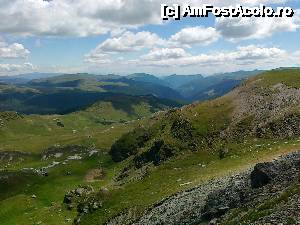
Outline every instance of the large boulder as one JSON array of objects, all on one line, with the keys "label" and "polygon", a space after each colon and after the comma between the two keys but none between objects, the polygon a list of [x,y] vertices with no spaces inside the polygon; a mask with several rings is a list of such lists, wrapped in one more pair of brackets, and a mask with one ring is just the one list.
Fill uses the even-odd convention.
[{"label": "large boulder", "polygon": [[290,154],[283,157],[279,160],[278,159],[271,162],[261,163],[257,164],[252,172],[250,176],[251,183],[251,187],[254,188],[259,188],[264,186],[270,183],[275,183],[288,182],[294,179],[298,174],[298,172],[300,168],[300,155],[297,151],[297,153]]},{"label": "large boulder", "polygon": [[253,171],[252,171],[250,176],[251,180],[251,187],[254,188],[259,188],[264,186],[268,184],[276,177],[278,172],[276,167],[275,167],[274,163],[270,162],[266,162],[268,163],[260,163],[255,166]]}]

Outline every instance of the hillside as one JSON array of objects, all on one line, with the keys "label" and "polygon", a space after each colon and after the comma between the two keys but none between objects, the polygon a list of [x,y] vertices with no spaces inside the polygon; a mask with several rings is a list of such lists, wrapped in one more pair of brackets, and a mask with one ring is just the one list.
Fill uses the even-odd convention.
[{"label": "hillside", "polygon": [[[95,103],[89,106],[82,110],[68,114],[62,115],[24,115],[20,118],[15,116],[20,114],[12,112],[0,112],[0,141],[1,143],[0,150],[19,150],[34,151],[46,146],[50,146],[56,143],[65,144],[81,144],[87,136],[93,136],[98,132],[102,131],[115,125],[122,124],[130,127],[130,122],[143,118],[148,117],[156,112],[179,106],[178,104],[168,100],[161,100],[151,96],[131,96],[114,94],[114,95],[102,96],[102,100]],[[44,99],[35,104],[42,109],[52,106],[48,99]],[[65,103],[58,105],[61,99],[57,98],[57,102],[52,97],[54,105],[59,109],[63,109]],[[71,98],[69,100],[75,99],[76,103],[81,98]],[[24,143],[25,138],[28,142]]]},{"label": "hillside", "polygon": [[[144,136],[147,136],[147,140],[138,145],[142,150],[139,155],[136,155],[134,160],[139,164],[139,160],[148,160],[151,162],[158,159],[159,155],[151,155],[154,154],[170,154],[169,157],[175,155],[184,149],[189,150],[197,150],[209,148],[218,152],[223,148],[227,148],[230,143],[238,141],[242,141],[247,137],[272,138],[287,138],[298,135],[299,110],[300,92],[298,88],[299,70],[295,71],[291,71],[277,71],[267,72],[254,78],[249,80],[244,84],[227,95],[213,101],[190,105],[182,108],[169,111],[154,118],[153,124],[146,130]],[[115,151],[122,153],[122,150],[119,145],[116,148],[112,148],[112,153],[113,159]],[[123,153],[128,157],[130,155],[125,148]],[[289,119],[288,128],[283,126]],[[131,150],[135,153],[140,152],[138,150]]]},{"label": "hillside", "polygon": [[[249,181],[255,164],[265,162],[300,149],[300,108],[300,69],[284,69],[270,71],[249,79],[225,96],[216,99],[161,111],[167,109],[169,104],[152,96],[127,96],[116,94],[115,100],[99,101],[79,111],[63,115],[24,115],[12,112],[1,112],[0,117],[0,163],[0,221],[7,225],[48,224],[99,224],[208,224],[216,219],[224,224],[235,224],[233,218],[240,218],[242,222],[264,220],[279,215],[286,220],[288,216],[283,215],[289,207],[296,206],[298,192],[296,176],[297,154],[283,158],[283,167],[279,164],[267,164],[265,175],[276,178],[258,189],[246,185],[243,181]],[[244,198],[247,208],[239,208],[241,199],[232,199],[225,196],[235,196],[246,191],[250,198]],[[221,195],[226,205],[222,205],[213,197]],[[265,192],[265,198],[254,198],[259,191]],[[288,196],[288,200],[282,200],[281,194]],[[276,190],[269,190],[277,181]],[[263,208],[263,215],[255,213]],[[279,203],[279,207],[274,207],[273,202]],[[253,206],[250,202],[255,202],[258,206]],[[296,213],[291,219],[298,218]],[[279,170],[272,168],[284,168]]]},{"label": "hillside", "polygon": [[241,79],[235,79],[225,78],[214,84],[207,86],[209,87],[203,88],[203,89],[192,96],[189,98],[192,99],[193,101],[202,100],[206,100],[213,99],[226,94],[232,90],[240,85],[242,81]]},{"label": "hillside", "polygon": [[[299,106],[300,100],[300,90],[298,84],[300,80],[300,70],[273,70],[250,79],[227,95],[212,101],[189,105],[179,109],[175,109],[164,113],[160,113],[153,117],[148,124],[122,136],[112,147],[110,153],[114,162],[121,162],[122,167],[115,180],[116,189],[112,189],[109,198],[98,196],[104,207],[91,214],[79,213],[80,224],[86,224],[93,223],[102,224],[109,218],[113,218],[109,224],[123,223],[128,224],[145,224],[143,217],[143,212],[149,210],[149,204],[155,210],[159,210],[160,200],[181,190],[191,188],[205,180],[231,173],[242,168],[246,168],[256,162],[261,162],[288,151],[296,150],[299,145],[300,110]],[[168,217],[162,216],[156,217],[157,213],[147,214],[148,220],[147,224],[164,224],[164,218],[168,218],[175,221],[167,224],[178,224],[177,217]],[[193,213],[181,215],[180,220],[184,218],[185,224],[190,224]],[[200,216],[197,220],[200,224],[202,220]],[[116,200],[123,204],[115,205]],[[121,191],[116,187],[121,184]],[[134,189],[134,194],[130,191]],[[105,213],[108,209],[110,213]]]}]

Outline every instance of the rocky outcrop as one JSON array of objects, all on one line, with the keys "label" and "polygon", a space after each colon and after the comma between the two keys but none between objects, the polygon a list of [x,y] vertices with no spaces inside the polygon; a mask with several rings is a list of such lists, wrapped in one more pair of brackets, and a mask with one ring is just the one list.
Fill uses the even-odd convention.
[{"label": "rocky outcrop", "polygon": [[87,148],[86,146],[74,145],[72,146],[56,146],[50,147],[42,152],[42,160],[57,159],[62,157],[66,155],[69,156],[73,156],[82,154],[86,154],[88,151],[92,151],[88,149]]},{"label": "rocky outcrop", "polygon": [[234,100],[235,109],[233,113],[233,121],[238,122],[242,119],[251,115],[255,117],[258,122],[262,123],[267,123],[277,118],[281,117],[291,109],[291,108],[299,106],[300,102],[300,89],[289,87],[285,85],[280,83],[271,87],[267,87],[260,84],[261,80],[257,80],[252,82],[247,82],[245,85],[241,86],[229,94]]},{"label": "rocky outcrop", "polygon": [[90,194],[94,192],[94,189],[90,186],[82,186],[70,191],[65,194],[63,202],[64,203],[66,204],[68,209],[71,209],[75,207],[81,199],[86,197]]},{"label": "rocky outcrop", "polygon": [[253,81],[249,81],[236,89],[227,95],[228,98],[232,99],[233,111],[231,117],[231,122],[225,130],[221,131],[221,138],[224,140],[232,140],[236,141],[241,140],[248,136],[252,136],[258,138],[274,138],[283,139],[295,137],[300,135],[300,115],[299,111],[300,99],[300,89],[287,86],[281,83],[271,86],[267,86],[262,84],[260,79]]},{"label": "rocky outcrop", "polygon": [[[300,203],[300,188],[299,184],[300,178],[300,151],[280,158],[271,162],[257,164],[254,168],[243,173],[232,176],[210,181],[190,190],[179,193],[164,200],[154,205],[137,218],[131,217],[132,213],[119,215],[107,223],[107,225],[120,224],[149,225],[159,225],[163,224],[174,225],[188,225],[199,224],[203,222],[211,222],[211,224],[225,224],[233,218],[246,224],[277,224],[281,223],[285,224],[289,221],[300,221],[299,207]],[[274,209],[265,212],[264,214],[256,215],[255,220],[247,219],[242,211],[240,218],[239,215],[232,216],[232,209],[254,209],[254,213],[257,207],[265,204],[270,206],[269,202],[275,202],[279,204],[271,204]],[[293,195],[281,201],[283,194],[293,192]]]},{"label": "rocky outcrop", "polygon": [[23,152],[15,151],[4,151],[0,152],[0,161],[1,163],[10,162],[19,161],[23,161],[27,158],[31,156],[31,154]]}]

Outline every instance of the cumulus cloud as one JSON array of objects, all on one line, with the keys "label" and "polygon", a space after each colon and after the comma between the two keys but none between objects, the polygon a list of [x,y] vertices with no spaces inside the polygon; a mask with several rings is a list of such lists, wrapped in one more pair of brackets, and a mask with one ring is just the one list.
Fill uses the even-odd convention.
[{"label": "cumulus cloud", "polygon": [[[37,36],[78,36],[82,37],[101,34],[109,32],[117,32],[121,29],[134,28],[149,24],[161,24],[160,11],[160,7],[161,1],[157,0],[78,0],[53,0],[49,1],[41,0],[1,0],[0,5],[0,32],[10,34]],[[195,5],[208,3],[218,6],[241,4],[241,0],[228,0],[230,1],[216,0],[210,1],[206,0],[200,3],[196,0],[191,0],[186,2]],[[255,5],[259,3],[282,3],[286,0],[251,0],[242,2],[243,5]],[[178,3],[178,1],[172,0],[165,0],[166,4]]]},{"label": "cumulus cloud", "polygon": [[[232,41],[239,41],[247,39],[260,39],[268,37],[279,32],[289,32],[296,31],[300,26],[300,10],[297,10],[295,16],[292,18],[216,18],[215,27],[202,27],[204,26],[187,27],[180,30],[176,33],[172,35],[167,39],[160,38],[157,34],[144,31],[135,33],[121,29],[117,30],[111,38],[109,38],[100,44],[88,54],[85,57],[85,62],[102,64],[109,63],[113,60],[113,54],[118,53],[126,53],[148,49],[150,48],[163,47],[165,52],[173,48],[183,49],[184,48],[190,48],[195,45],[208,45],[217,41],[221,38]],[[156,49],[148,54],[155,54],[159,51],[163,52],[164,51]],[[252,1],[247,4],[254,4],[258,1]],[[216,1],[216,4],[220,4],[221,2]],[[105,7],[109,7],[108,3]]]},{"label": "cumulus cloud", "polygon": [[216,19],[216,30],[225,38],[230,40],[235,41],[246,39],[258,39],[265,38],[271,36],[276,33],[281,32],[291,32],[295,31],[300,28],[300,10],[297,10],[295,16],[291,18],[220,18]]},{"label": "cumulus cloud", "polygon": [[3,0],[0,4],[0,32],[11,34],[38,36],[85,36],[99,34],[109,31],[109,27],[104,26],[103,22],[83,16],[79,16],[78,12],[80,9],[76,7],[76,2],[69,0],[54,0],[50,1],[38,0]]},{"label": "cumulus cloud", "polygon": [[0,59],[18,58],[26,58],[30,53],[30,51],[23,46],[24,45],[18,43],[8,44],[5,42],[0,40]]},{"label": "cumulus cloud", "polygon": [[206,28],[199,26],[195,27],[193,27],[185,28],[170,37],[170,41],[177,43],[181,45],[191,45],[195,44],[202,45],[207,45],[212,43],[218,40],[220,36],[218,32],[215,28],[210,27]]},{"label": "cumulus cloud", "polygon": [[79,16],[81,16],[103,20],[103,21],[115,24],[136,26],[153,23],[161,23],[160,14],[160,6],[161,2],[157,0],[125,0],[127,1],[121,0],[79,0],[72,3],[75,8],[79,9]]},{"label": "cumulus cloud", "polygon": [[160,57],[149,57],[150,52],[148,55],[142,56],[139,62],[140,65],[159,66],[186,66],[197,65],[202,66],[209,67],[226,63],[227,64],[255,64],[259,62],[263,62],[267,63],[270,61],[274,62],[286,56],[286,52],[283,50],[275,47],[271,48],[266,48],[253,45],[247,46],[242,46],[233,51],[225,52],[218,52],[209,54],[191,55],[187,54],[183,54],[177,58],[171,57],[166,54],[161,54]]},{"label": "cumulus cloud", "polygon": [[148,32],[144,31],[136,33],[133,33],[128,31],[128,32],[123,33],[121,36],[107,39],[101,44],[97,47],[95,51],[100,52],[98,51],[111,53],[114,52],[128,52],[141,50],[143,48],[148,48],[152,47],[156,45],[162,45],[164,42],[159,36],[153,33]]},{"label": "cumulus cloud", "polygon": [[185,74],[196,73],[212,74],[215,73],[235,71],[240,70],[267,69],[290,66],[300,66],[300,52],[298,51],[288,53],[283,49],[276,47],[266,47],[254,45],[249,45],[245,46],[239,46],[235,49],[228,51],[223,50],[202,54],[192,54],[181,48],[156,48],[143,55],[138,58],[132,59],[126,59],[110,58],[109,63],[102,63],[100,56],[93,61],[95,63],[88,64],[88,67],[94,69],[93,71],[100,71],[124,73],[125,70],[127,73],[134,72],[145,71],[168,74],[173,73],[181,73]]},{"label": "cumulus cloud", "polygon": [[152,50],[147,54],[141,57],[143,60],[156,61],[167,59],[179,59],[181,58],[190,56],[191,55],[184,50],[185,49],[179,48],[163,48],[161,49],[154,49]]},{"label": "cumulus cloud", "polygon": [[12,34],[36,36],[78,36],[82,37],[101,34],[109,32],[113,32],[122,28],[131,28],[153,23],[161,23],[160,14],[160,1],[136,0],[80,0],[76,1],[70,0],[53,0],[49,1],[39,0],[2,0],[0,4],[0,32]]},{"label": "cumulus cloud", "polygon": [[85,55],[85,62],[103,64],[111,62],[111,57],[117,53],[126,53],[138,51],[146,48],[150,49],[156,46],[160,46],[164,45],[166,41],[162,39],[156,34],[145,31],[135,33],[127,31],[119,36],[111,38],[109,38],[103,42],[89,53]]},{"label": "cumulus cloud", "polygon": [[[110,57],[111,57],[116,53],[126,53],[148,49],[153,48],[146,57],[149,59],[152,58],[154,59],[163,55],[168,56],[176,57],[183,56],[187,56],[187,54],[183,48],[184,47],[189,47],[194,44],[199,45],[206,45],[215,41],[220,37],[214,28],[191,27],[189,28],[185,28],[173,35],[168,39],[162,39],[156,34],[145,31],[134,33],[129,31],[125,32],[119,36],[109,38],[104,41],[100,44],[88,54],[85,57],[85,62],[94,63],[103,63],[111,61]],[[166,48],[157,49],[158,46]],[[177,48],[174,46],[181,46]]]}]

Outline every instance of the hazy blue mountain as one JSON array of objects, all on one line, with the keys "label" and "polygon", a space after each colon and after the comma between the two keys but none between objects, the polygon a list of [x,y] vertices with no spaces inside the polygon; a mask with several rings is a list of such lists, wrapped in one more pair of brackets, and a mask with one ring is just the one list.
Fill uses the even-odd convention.
[{"label": "hazy blue mountain", "polygon": [[[202,100],[206,99],[210,96],[215,98],[227,93],[233,88],[239,84],[244,80],[250,77],[258,74],[264,72],[260,70],[255,70],[253,71],[238,71],[236,72],[219,74],[211,76],[204,77],[201,79],[195,79],[183,85],[176,88],[177,91],[189,101]],[[209,92],[215,89],[219,89],[213,93]],[[209,93],[209,95],[206,94]]]},{"label": "hazy blue mountain", "polygon": [[162,77],[163,80],[166,81],[169,87],[176,89],[184,85],[194,81],[196,80],[199,81],[203,80],[204,78],[203,76],[199,74],[197,75],[179,75],[173,74],[175,75],[165,76],[167,77]]},{"label": "hazy blue mountain", "polygon": [[217,98],[217,97],[222,96],[229,92],[240,84],[242,80],[240,79],[232,79],[224,78],[224,79],[217,83],[208,87],[207,88],[200,91],[190,98],[190,100],[194,101],[199,100],[205,100]]},{"label": "hazy blue mountain", "polygon": [[107,75],[105,76],[100,75],[84,74],[66,74],[64,75],[48,78],[39,79],[30,81],[28,85],[41,90],[49,89],[53,88],[61,90],[78,90],[98,92],[102,92],[121,93],[131,95],[152,95],[161,98],[176,100],[183,100],[183,98],[179,92],[169,87],[162,85],[162,81],[158,78],[152,75],[144,74],[136,74],[128,76]]},{"label": "hazy blue mountain", "polygon": [[0,81],[5,83],[14,84],[23,84],[35,79],[39,79],[53,77],[61,75],[62,74],[56,73],[30,73],[26,74],[23,74],[11,76],[0,76]]},{"label": "hazy blue mountain", "polygon": [[150,74],[142,73],[137,73],[133,74],[126,76],[126,78],[132,80],[140,82],[144,82],[156,84],[166,86],[168,86],[168,83],[156,76]]}]

